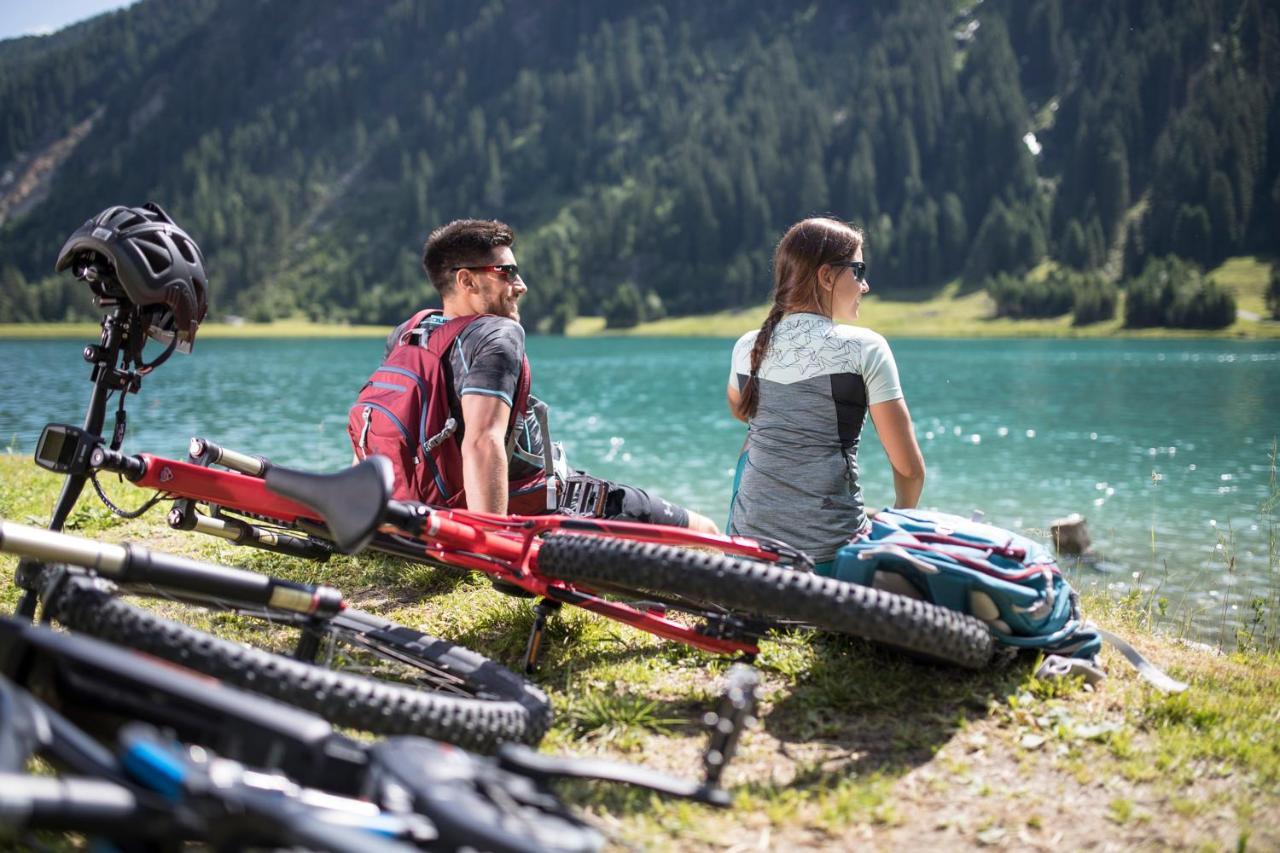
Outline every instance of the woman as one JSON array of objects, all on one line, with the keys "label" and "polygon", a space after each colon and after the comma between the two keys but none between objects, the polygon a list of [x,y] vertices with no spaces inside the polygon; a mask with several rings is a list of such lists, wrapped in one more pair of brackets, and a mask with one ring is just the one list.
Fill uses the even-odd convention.
[{"label": "woman", "polygon": [[727,395],[732,413],[750,427],[739,465],[727,532],[782,539],[808,553],[826,573],[838,549],[868,523],[858,476],[857,451],[860,434],[868,409],[893,470],[897,507],[914,508],[922,490],[926,470],[899,382],[895,361],[884,337],[867,329],[838,324],[856,321],[862,296],[868,292],[861,231],[831,218],[811,218],[792,225],[775,249],[773,306],[760,329],[741,337],[735,345]]}]

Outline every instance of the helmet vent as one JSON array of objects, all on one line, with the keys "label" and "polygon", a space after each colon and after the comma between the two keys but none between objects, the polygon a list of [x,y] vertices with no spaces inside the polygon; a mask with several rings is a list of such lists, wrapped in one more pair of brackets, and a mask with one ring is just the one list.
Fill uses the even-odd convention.
[{"label": "helmet vent", "polygon": [[124,220],[116,225],[117,230],[122,231],[138,226],[147,224],[147,220],[143,217],[133,213],[130,209],[125,212],[129,215]]},{"label": "helmet vent", "polygon": [[196,263],[196,259],[193,245],[189,241],[178,238],[174,241],[181,255],[186,262],[190,264]]},{"label": "helmet vent", "polygon": [[170,267],[171,261],[169,254],[163,246],[158,246],[148,241],[139,239],[137,243],[148,263],[153,274],[162,273]]}]

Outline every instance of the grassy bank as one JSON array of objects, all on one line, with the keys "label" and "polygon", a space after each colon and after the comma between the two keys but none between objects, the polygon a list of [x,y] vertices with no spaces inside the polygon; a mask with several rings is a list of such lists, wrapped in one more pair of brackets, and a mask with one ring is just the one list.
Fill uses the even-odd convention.
[{"label": "grassy bank", "polygon": [[[1280,658],[1273,649],[1225,655],[1154,632],[1142,599],[1087,599],[1086,611],[1192,688],[1175,697],[1154,692],[1111,650],[1103,655],[1111,677],[1095,690],[1079,684],[1037,681],[1030,658],[979,674],[923,666],[849,639],[790,634],[765,643],[759,663],[766,689],[760,724],[748,733],[726,779],[735,791],[734,811],[718,812],[608,786],[572,785],[562,790],[620,842],[642,849],[882,849],[989,846],[993,849],[1108,847],[1277,848],[1280,841]],[[702,737],[695,722],[715,694],[715,678],[728,664],[567,607],[552,625],[540,680],[555,702],[558,717],[544,750],[624,759],[684,775],[697,772]],[[511,665],[518,659],[532,618],[530,602],[504,597],[479,578],[374,556],[308,564],[168,530],[163,503],[136,521],[121,522],[88,492],[70,518],[70,532],[106,539],[139,541],[157,548],[342,588],[357,605],[472,646]],[[0,517],[43,524],[60,482],[20,457],[0,455]],[[106,485],[118,503],[135,507],[146,495],[114,481]],[[250,627],[220,615],[216,630],[247,638]],[[164,604],[171,615],[207,625],[205,617]],[[0,596],[10,610],[18,596],[10,586]],[[0,572],[11,573],[15,560],[0,556]]]},{"label": "grassy bank", "polygon": [[[1013,320],[994,317],[994,304],[984,291],[961,293],[958,285],[953,283],[939,292],[918,295],[895,293],[892,298],[883,297],[873,290],[863,302],[859,324],[875,330],[888,337],[961,338],[1215,338],[1219,337],[1280,339],[1280,322],[1267,320],[1264,295],[1272,265],[1257,258],[1233,258],[1210,273],[1223,286],[1235,294],[1240,315],[1232,325],[1222,330],[1130,329],[1123,328],[1124,297],[1122,292],[1115,319],[1082,327],[1072,326],[1070,315],[1040,320]],[[603,318],[579,318],[567,331],[572,335],[619,334],[637,336],[660,336],[735,337],[759,327],[769,308],[767,304],[691,317],[668,318],[624,330],[605,330]]]},{"label": "grassy bank", "polygon": [[[1123,292],[1115,320],[1082,327],[1072,327],[1070,315],[1042,320],[1014,320],[993,317],[994,305],[984,291],[962,294],[955,283],[936,293],[898,294],[888,300],[873,291],[863,302],[860,323],[889,337],[960,338],[1207,338],[1280,339],[1280,322],[1266,319],[1265,294],[1271,264],[1254,257],[1232,258],[1211,273],[1218,282],[1235,294],[1241,315],[1233,325],[1221,330],[1123,329]],[[572,337],[607,335],[661,337],[736,337],[760,326],[769,306],[762,305],[701,315],[669,318],[622,330],[606,330],[603,317],[584,316],[572,320],[565,333]],[[325,324],[289,320],[269,323],[204,323],[199,331],[200,339],[247,338],[291,338],[386,337],[388,326]],[[96,338],[99,327],[89,323],[38,323],[34,324],[0,324],[0,338]]]}]

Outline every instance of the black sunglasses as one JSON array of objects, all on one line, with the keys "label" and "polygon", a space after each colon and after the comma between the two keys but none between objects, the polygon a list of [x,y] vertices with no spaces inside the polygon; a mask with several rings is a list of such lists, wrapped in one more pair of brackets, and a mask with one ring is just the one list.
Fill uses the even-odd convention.
[{"label": "black sunglasses", "polygon": [[499,273],[503,275],[508,282],[513,282],[520,277],[518,266],[517,264],[501,264],[499,265],[467,266],[452,267],[453,272],[460,270],[478,271]]},{"label": "black sunglasses", "polygon": [[829,263],[832,266],[847,267],[852,270],[855,280],[859,282],[865,282],[866,278],[866,266],[865,262],[857,261],[838,261]]}]

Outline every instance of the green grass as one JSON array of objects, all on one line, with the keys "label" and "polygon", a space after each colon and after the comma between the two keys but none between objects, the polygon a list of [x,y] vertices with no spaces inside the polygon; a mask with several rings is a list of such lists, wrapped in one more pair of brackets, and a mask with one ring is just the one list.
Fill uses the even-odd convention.
[{"label": "green grass", "polygon": [[[1072,327],[1070,315],[1042,320],[1014,320],[993,317],[995,307],[984,291],[964,293],[956,282],[935,293],[897,292],[892,300],[873,291],[864,301],[859,323],[889,337],[990,338],[1087,338],[1110,337],[1151,338],[1280,338],[1280,322],[1268,320],[1264,298],[1272,263],[1257,257],[1230,258],[1210,274],[1237,297],[1238,308],[1261,319],[1242,318],[1224,330],[1123,329],[1122,318],[1081,328]],[[568,323],[567,336],[708,337],[734,338],[759,327],[768,310],[767,304],[700,315],[668,318],[622,330],[606,329],[603,317],[581,316]],[[388,326],[320,324],[299,320],[285,320],[269,323],[203,323],[200,338],[289,338],[386,337]],[[0,338],[96,338],[99,327],[89,323],[35,323],[27,324],[0,324]],[[1055,264],[1046,261],[1028,274],[1029,278],[1044,278]],[[1123,317],[1123,293],[1116,317]]]},{"label": "green grass", "polygon": [[[608,784],[582,783],[560,786],[563,794],[627,845],[642,849],[852,849],[856,847],[1092,846],[1228,848],[1245,839],[1256,849],[1280,848],[1280,656],[1272,646],[1220,655],[1176,640],[1176,625],[1157,631],[1150,600],[1087,591],[1084,612],[1131,641],[1150,659],[1193,687],[1171,697],[1149,688],[1113,651],[1103,653],[1110,678],[1095,689],[1081,683],[1036,680],[1032,657],[976,674],[927,666],[852,639],[795,632],[764,642],[758,662],[765,690],[757,725],[747,733],[725,779],[733,788],[734,810],[722,812]],[[555,703],[557,719],[543,750],[625,760],[688,777],[700,773],[700,714],[709,709],[729,661],[671,644],[579,610],[567,608],[550,623],[539,681]],[[304,562],[168,529],[163,503],[133,522],[106,514],[88,490],[70,519],[77,533],[111,541],[132,540],[164,550],[295,579],[337,585],[358,606],[468,645],[516,667],[532,620],[531,602],[503,596],[477,575],[430,568],[384,557],[339,557],[322,564]],[[43,524],[61,482],[21,457],[0,454],[0,517]],[[264,635],[251,621],[190,611],[175,604],[147,602],[168,614],[242,640],[288,646],[288,633]],[[146,495],[110,477],[103,480],[115,502],[135,507]],[[18,591],[5,584],[0,604],[12,610]],[[0,554],[0,573],[11,574],[16,560]]]},{"label": "green grass", "polygon": [[[894,293],[892,299],[873,290],[863,302],[859,323],[888,337],[1041,338],[1280,338],[1280,322],[1242,318],[1225,329],[1213,331],[1162,329],[1130,330],[1123,328],[1123,293],[1114,320],[1082,327],[1072,327],[1070,314],[1048,319],[1016,320],[994,317],[994,305],[984,291],[965,292],[954,282],[936,293]],[[624,330],[606,330],[601,318],[579,318],[567,329],[570,335],[687,336],[732,338],[759,327],[767,312],[767,304],[753,307],[696,316],[663,319]],[[1236,294],[1239,309],[1265,318],[1264,296],[1272,264],[1256,257],[1232,258],[1210,273],[1219,283]],[[1048,261],[1028,274],[1032,278],[1044,278],[1054,265]]]},{"label": "green grass", "polygon": [[1235,294],[1238,309],[1254,313],[1262,317],[1268,316],[1265,304],[1265,294],[1269,281],[1272,265],[1259,257],[1239,257],[1229,259],[1211,272],[1211,276],[1221,285]]}]

